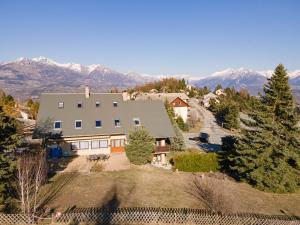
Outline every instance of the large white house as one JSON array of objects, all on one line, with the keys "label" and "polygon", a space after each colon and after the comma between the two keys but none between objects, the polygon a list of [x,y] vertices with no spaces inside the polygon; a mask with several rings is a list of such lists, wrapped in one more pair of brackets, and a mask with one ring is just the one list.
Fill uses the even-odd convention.
[{"label": "large white house", "polygon": [[54,137],[53,143],[62,149],[64,155],[81,155],[108,154],[116,152],[124,152],[124,148],[129,132],[134,129],[142,126],[146,128],[155,139],[156,143],[156,147],[153,154],[165,157],[165,153],[169,151],[168,142],[169,144],[169,138],[175,136],[173,128],[166,111],[163,103],[159,101],[126,101],[125,96],[121,94],[103,93],[90,93],[88,87],[84,93],[46,93],[41,95],[36,131],[41,133],[46,131]]}]

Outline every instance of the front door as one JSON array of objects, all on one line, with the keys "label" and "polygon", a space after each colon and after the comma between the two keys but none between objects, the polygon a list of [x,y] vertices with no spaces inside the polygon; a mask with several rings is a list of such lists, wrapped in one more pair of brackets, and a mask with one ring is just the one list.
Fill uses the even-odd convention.
[{"label": "front door", "polygon": [[117,152],[124,152],[125,150],[125,139],[112,139],[111,142],[111,151],[112,153]]}]

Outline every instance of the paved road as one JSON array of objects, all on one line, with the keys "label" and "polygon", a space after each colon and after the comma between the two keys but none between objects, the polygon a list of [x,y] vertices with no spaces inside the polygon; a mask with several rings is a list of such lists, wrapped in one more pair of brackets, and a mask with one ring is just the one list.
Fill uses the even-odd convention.
[{"label": "paved road", "polygon": [[221,138],[225,136],[231,135],[231,133],[218,125],[214,116],[210,111],[199,105],[195,99],[190,99],[189,103],[192,108],[191,109],[191,110],[195,110],[202,122],[202,126],[200,130],[200,133],[206,133],[210,135],[210,142],[209,144],[205,143],[203,143],[191,140],[191,138],[195,138],[199,137],[199,133],[185,133],[184,135],[186,142],[187,147],[197,147],[207,151],[218,151],[222,142],[221,143]]}]

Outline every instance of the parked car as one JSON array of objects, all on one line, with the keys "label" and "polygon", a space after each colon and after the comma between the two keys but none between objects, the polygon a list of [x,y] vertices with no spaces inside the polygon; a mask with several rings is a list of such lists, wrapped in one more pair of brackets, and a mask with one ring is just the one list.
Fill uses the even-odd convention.
[{"label": "parked car", "polygon": [[201,142],[207,143],[211,143],[209,141],[210,135],[206,133],[201,132],[199,137]]}]

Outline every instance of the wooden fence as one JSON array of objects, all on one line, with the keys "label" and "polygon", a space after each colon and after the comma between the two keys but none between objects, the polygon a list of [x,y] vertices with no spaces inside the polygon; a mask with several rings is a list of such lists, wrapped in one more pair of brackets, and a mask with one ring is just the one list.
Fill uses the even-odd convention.
[{"label": "wooden fence", "polygon": [[[196,209],[181,209],[159,208],[120,208],[113,210],[94,208],[84,209],[78,208],[66,212],[62,214],[57,218],[51,221],[62,224],[71,222],[79,223],[114,224],[189,224],[212,225],[222,224],[229,225],[274,225],[300,225],[300,218],[296,217],[282,216],[271,216],[255,214],[236,214],[224,215],[204,210]],[[0,214],[0,224],[30,224],[30,217],[24,215],[14,214]]]}]

